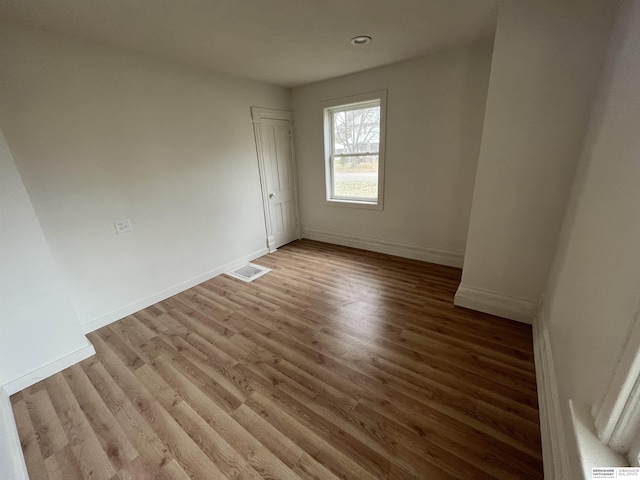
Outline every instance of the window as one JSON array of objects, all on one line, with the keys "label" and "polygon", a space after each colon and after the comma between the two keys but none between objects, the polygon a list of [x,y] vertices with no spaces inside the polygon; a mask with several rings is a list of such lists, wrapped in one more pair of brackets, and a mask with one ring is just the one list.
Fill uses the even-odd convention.
[{"label": "window", "polygon": [[640,303],[639,303],[629,331],[626,337],[626,343],[620,355],[611,381],[600,404],[593,409],[594,421],[600,441],[619,453],[626,456],[631,465],[640,467]]},{"label": "window", "polygon": [[326,200],[329,205],[340,205],[364,208],[382,209],[384,162],[384,139],[386,100],[386,92],[376,92],[324,103],[325,169],[326,191]]}]

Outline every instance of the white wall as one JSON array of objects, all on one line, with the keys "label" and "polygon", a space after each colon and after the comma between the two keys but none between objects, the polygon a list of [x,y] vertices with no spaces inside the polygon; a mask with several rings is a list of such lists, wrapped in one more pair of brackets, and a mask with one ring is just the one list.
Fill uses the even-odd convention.
[{"label": "white wall", "polygon": [[33,208],[4,137],[0,130],[0,386],[5,385],[37,370],[67,355],[87,347],[89,343],[84,336],[61,277],[55,264]]},{"label": "white wall", "polygon": [[630,0],[623,3],[610,44],[605,68],[580,161],[543,305],[542,316],[548,327],[553,352],[560,399],[565,419],[565,427],[570,428],[568,405],[570,399],[578,404],[597,405],[603,397],[640,302],[640,134],[640,1]]},{"label": "white wall", "polygon": [[34,383],[44,375],[54,373],[77,360],[73,355],[80,351],[90,355],[93,351],[83,333],[49,249],[35,213],[4,137],[0,130],[0,415],[2,427],[0,431],[0,478],[12,479],[27,478],[22,455],[8,395],[21,387]]},{"label": "white wall", "polygon": [[455,303],[529,322],[539,297],[544,290],[583,140],[605,52],[616,2],[571,0],[561,2],[537,0],[524,2],[505,1],[500,5],[482,140],[474,191],[461,288]]},{"label": "white wall", "polygon": [[[295,139],[299,184],[301,215],[305,237],[349,243],[355,236],[361,238],[354,245],[445,263],[461,264],[465,243],[476,164],[478,155],[491,58],[491,43],[484,43],[436,54],[419,59],[296,88],[292,95],[295,125]],[[385,172],[384,210],[380,211],[324,205],[325,196],[322,109],[321,102],[383,89],[388,90]]]},{"label": "white wall", "polygon": [[[3,129],[54,256],[70,286],[74,306],[85,329],[93,328],[143,307],[207,277],[230,262],[264,252],[266,240],[250,106],[289,109],[289,90],[137,55],[125,51],[70,41],[32,30],[3,26],[0,32],[0,125]],[[116,236],[113,221],[130,217],[134,232]]]},{"label": "white wall", "polygon": [[0,387],[0,419],[2,427],[0,430],[0,478],[4,479],[19,480],[29,480],[25,462],[21,447],[20,441],[11,404],[9,397],[2,387]]}]

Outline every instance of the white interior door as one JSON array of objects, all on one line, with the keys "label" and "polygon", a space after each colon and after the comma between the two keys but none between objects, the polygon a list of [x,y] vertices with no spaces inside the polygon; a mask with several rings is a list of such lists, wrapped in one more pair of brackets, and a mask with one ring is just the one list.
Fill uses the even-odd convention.
[{"label": "white interior door", "polygon": [[282,111],[252,107],[252,111],[260,171],[263,199],[265,207],[265,220],[267,232],[269,250],[273,251],[283,245],[299,238],[299,229],[293,148],[291,113]]}]

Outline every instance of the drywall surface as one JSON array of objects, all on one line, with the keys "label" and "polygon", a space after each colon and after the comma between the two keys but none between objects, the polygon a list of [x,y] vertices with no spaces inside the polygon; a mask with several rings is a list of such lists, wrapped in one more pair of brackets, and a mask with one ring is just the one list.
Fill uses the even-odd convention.
[{"label": "drywall surface", "polygon": [[57,269],[33,208],[4,137],[0,131],[0,386],[16,380],[88,345],[62,279]]},{"label": "drywall surface", "polygon": [[631,325],[640,307],[640,138],[638,134],[640,112],[640,2],[626,1],[622,5],[610,44],[605,67],[571,196],[545,296],[542,313],[547,322],[554,355],[559,392],[565,418],[569,418],[568,401],[594,406],[600,402],[608,386]]},{"label": "drywall surface", "polygon": [[[234,260],[266,249],[266,237],[250,106],[288,109],[289,90],[150,58],[120,50],[62,39],[32,30],[4,26],[0,33],[0,123],[54,256],[70,286],[72,300],[82,324],[113,316],[127,306],[144,304],[144,299],[157,298],[158,293],[203,276]],[[113,221],[130,218],[134,231],[116,236]]]},{"label": "drywall surface", "polygon": [[[384,242],[408,250],[433,249],[456,254],[461,258],[464,251],[475,172],[480,142],[491,58],[491,44],[486,42],[414,60],[292,89],[292,98],[295,123],[295,140],[303,232],[329,233],[329,239],[353,236],[362,237],[370,245]],[[322,102],[387,89],[387,106],[384,211],[367,210],[343,206],[326,206],[325,197]]]},{"label": "drywall surface", "polygon": [[482,140],[475,184],[462,281],[463,286],[505,297],[510,302],[516,301],[533,306],[544,290],[576,168],[593,101],[611,27],[615,2],[569,0],[560,2],[546,1],[502,2],[499,12]]},{"label": "drywall surface", "polygon": [[19,480],[29,480],[21,445],[16,426],[11,403],[7,394],[1,386],[0,389],[0,419],[2,426],[0,430],[0,478],[4,479]]}]

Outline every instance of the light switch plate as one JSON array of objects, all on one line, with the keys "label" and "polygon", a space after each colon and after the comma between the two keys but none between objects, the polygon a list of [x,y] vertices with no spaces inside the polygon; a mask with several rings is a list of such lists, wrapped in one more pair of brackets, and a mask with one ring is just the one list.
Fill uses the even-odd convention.
[{"label": "light switch plate", "polygon": [[125,219],[121,220],[118,220],[114,222],[114,226],[117,234],[121,234],[130,232],[132,231],[132,227],[130,219]]}]

